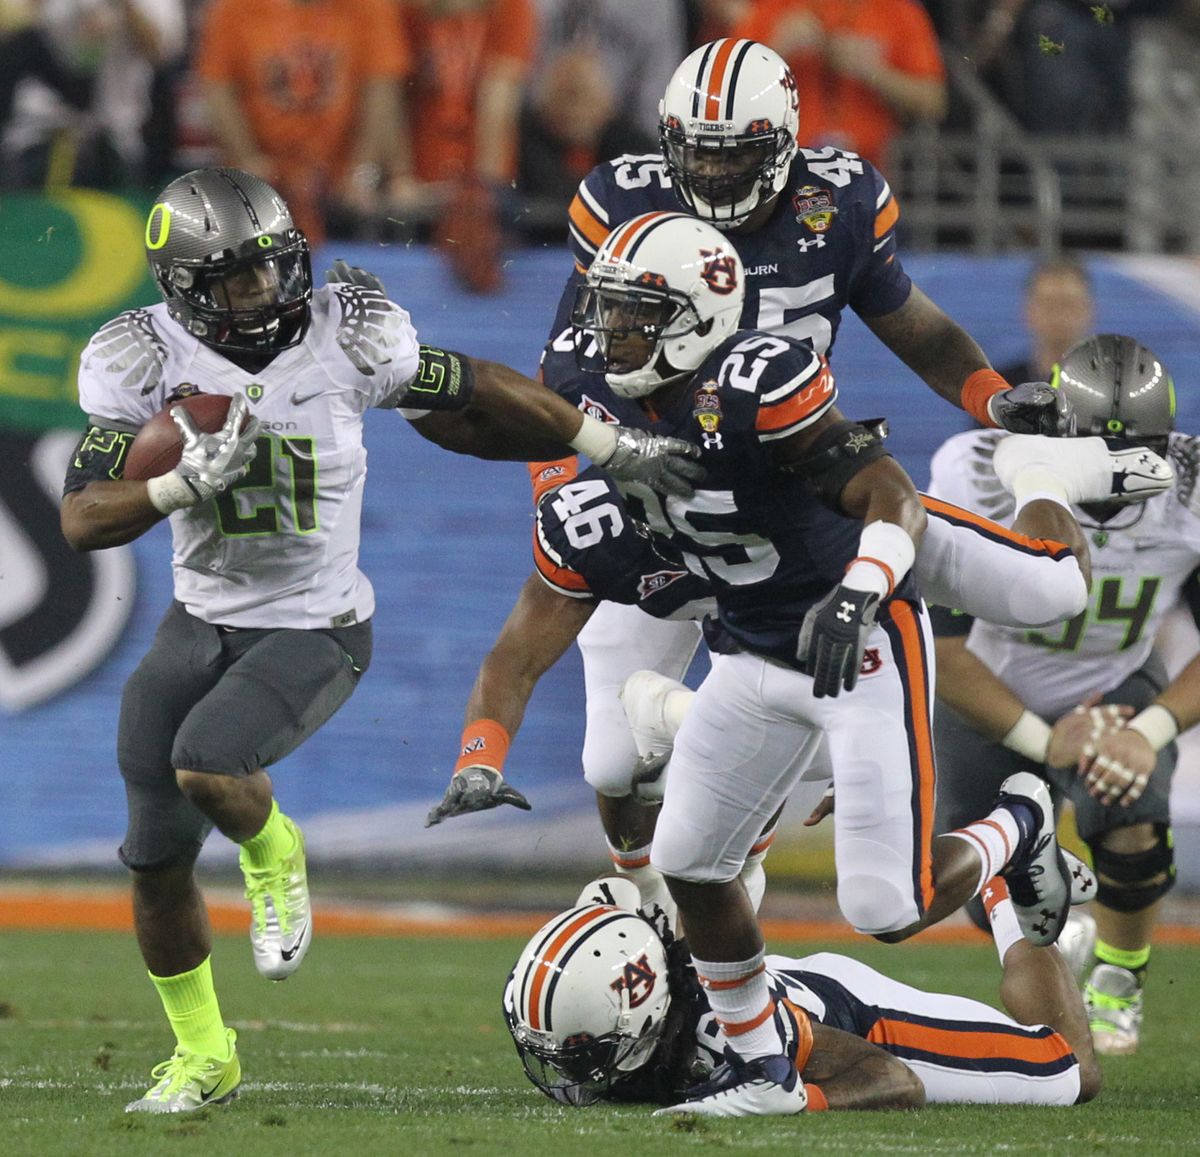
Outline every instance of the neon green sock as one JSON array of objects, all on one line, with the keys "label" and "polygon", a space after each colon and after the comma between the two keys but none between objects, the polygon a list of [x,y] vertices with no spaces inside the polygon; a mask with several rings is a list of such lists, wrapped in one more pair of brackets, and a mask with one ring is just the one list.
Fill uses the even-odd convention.
[{"label": "neon green sock", "polygon": [[159,977],[148,973],[158,992],[180,1047],[201,1055],[229,1059],[229,1045],[212,978],[210,956],[197,967],[187,972],[169,977]]},{"label": "neon green sock", "polygon": [[1139,986],[1143,986],[1152,947],[1148,944],[1139,949],[1133,950],[1120,949],[1097,938],[1094,950],[1095,959],[1099,962],[1123,968],[1134,974]]},{"label": "neon green sock", "polygon": [[241,844],[245,859],[245,866],[253,870],[261,870],[273,867],[295,850],[295,836],[290,822],[279,809],[276,801],[272,800],[271,811],[262,829],[255,835]]}]

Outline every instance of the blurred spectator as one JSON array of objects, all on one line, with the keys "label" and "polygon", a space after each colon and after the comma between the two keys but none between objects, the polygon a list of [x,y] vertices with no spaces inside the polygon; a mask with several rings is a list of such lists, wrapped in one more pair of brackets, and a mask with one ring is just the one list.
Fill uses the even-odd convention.
[{"label": "blurred spectator", "polygon": [[[5,184],[20,186],[81,184],[106,188],[127,188],[147,183],[147,126],[151,120],[158,76],[166,75],[181,57],[185,46],[185,15],[183,0],[29,0],[23,6],[24,22],[0,41],[0,112],[4,125],[3,152]],[[6,5],[6,20],[14,19],[15,6]],[[160,99],[170,95],[158,89]]]},{"label": "blurred spectator", "polygon": [[939,46],[930,18],[917,0],[759,0],[734,34],[763,42],[778,51],[792,67],[798,83],[800,102],[799,142],[810,147],[831,145],[858,153],[886,173],[888,145],[905,124],[917,121],[941,121],[947,104],[945,72]]},{"label": "blurred spectator", "polygon": [[377,214],[380,177],[399,134],[398,81],[408,70],[409,56],[390,0],[213,0],[202,20],[196,68],[203,84],[213,133],[222,151],[221,162],[253,172],[281,189],[299,226],[314,244],[323,240],[326,213],[331,204],[341,204],[360,214]]},{"label": "blurred spectator", "polygon": [[717,39],[732,35],[734,28],[746,17],[753,6],[754,0],[685,0],[688,46],[690,50]]},{"label": "blurred spectator", "polygon": [[536,13],[532,0],[404,0],[400,11],[403,27],[417,59],[406,92],[409,147],[403,140],[393,159],[389,189],[391,212],[402,218],[407,209],[438,203],[443,207],[433,231],[435,243],[443,248],[457,277],[468,287],[481,293],[496,290],[501,283],[501,204],[517,176],[518,128],[524,84],[536,43]]},{"label": "blurred spectator", "polygon": [[618,115],[618,96],[599,55],[581,48],[563,50],[537,77],[522,116],[519,187],[524,195],[559,202],[553,225],[555,237],[561,235],[562,215],[584,176],[600,161],[627,153],[657,152],[657,137],[634,130]]},{"label": "blurred spectator", "polygon": [[1024,360],[998,367],[998,372],[1012,384],[1049,381],[1052,370],[1069,348],[1093,332],[1094,308],[1091,279],[1083,264],[1071,257],[1060,257],[1034,266],[1026,280],[1024,302],[1024,322],[1030,341],[1029,353]]},{"label": "blurred spectator", "polygon": [[631,132],[656,141],[658,128],[658,105],[676,66],[687,53],[686,30],[683,5],[674,0],[536,0],[541,30],[535,75],[543,75],[563,52],[586,52],[595,55],[617,98],[616,118]]},{"label": "blurred spectator", "polygon": [[1038,133],[1113,135],[1125,132],[1130,108],[1130,64],[1133,45],[1132,23],[1138,18],[1162,15],[1176,7],[1179,0],[1107,0],[1103,5],[1076,0],[996,0],[986,6],[967,51],[981,73],[990,73],[1004,100],[1027,128]]}]

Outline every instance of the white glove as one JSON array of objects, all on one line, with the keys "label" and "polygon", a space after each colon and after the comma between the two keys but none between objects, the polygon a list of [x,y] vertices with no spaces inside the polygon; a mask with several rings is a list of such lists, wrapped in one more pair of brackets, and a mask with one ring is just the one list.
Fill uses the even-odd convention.
[{"label": "white glove", "polygon": [[147,491],[153,506],[164,513],[205,502],[222,492],[247,472],[256,452],[255,441],[260,429],[259,419],[251,418],[241,427],[249,409],[243,395],[236,395],[231,403],[224,424],[217,432],[210,434],[198,431],[185,408],[174,406],[169,413],[183,436],[183,448],[179,463],[171,472],[147,481]]}]

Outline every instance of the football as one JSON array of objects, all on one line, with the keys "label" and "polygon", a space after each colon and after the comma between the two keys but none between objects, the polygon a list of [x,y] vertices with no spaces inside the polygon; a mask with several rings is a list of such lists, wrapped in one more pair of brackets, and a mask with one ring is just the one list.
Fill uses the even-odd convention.
[{"label": "football", "polygon": [[182,451],[182,436],[170,413],[174,407],[183,406],[198,430],[209,433],[217,432],[224,423],[231,400],[229,396],[198,393],[175,401],[149,419],[138,432],[126,455],[123,477],[127,480],[145,480],[167,473],[178,464]]}]

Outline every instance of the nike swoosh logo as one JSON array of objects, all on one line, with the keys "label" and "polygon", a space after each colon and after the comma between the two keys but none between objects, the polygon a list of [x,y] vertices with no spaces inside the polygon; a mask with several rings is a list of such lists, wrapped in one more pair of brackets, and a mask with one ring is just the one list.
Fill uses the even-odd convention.
[{"label": "nike swoosh logo", "polygon": [[291,949],[281,948],[281,954],[282,960],[286,962],[291,960],[299,950],[303,942],[307,928],[307,924],[301,928]]},{"label": "nike swoosh logo", "polygon": [[315,392],[303,395],[295,391],[291,396],[291,401],[293,405],[300,405],[321,395],[326,391],[320,390]]}]

